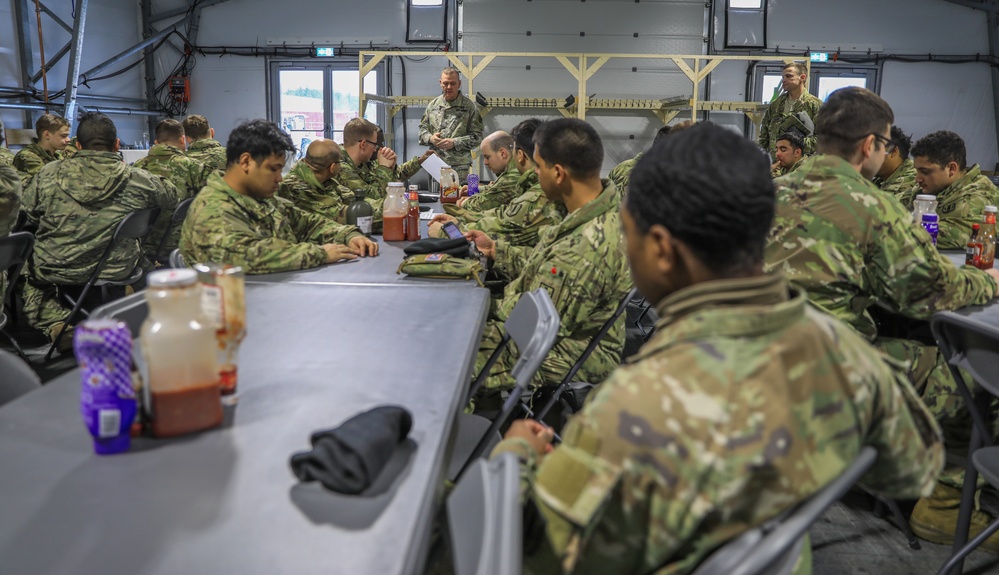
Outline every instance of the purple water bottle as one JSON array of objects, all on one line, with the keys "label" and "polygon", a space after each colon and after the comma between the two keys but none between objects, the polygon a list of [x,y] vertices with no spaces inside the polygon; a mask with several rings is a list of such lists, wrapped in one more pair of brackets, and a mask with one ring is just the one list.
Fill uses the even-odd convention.
[{"label": "purple water bottle", "polygon": [[467,192],[469,196],[473,196],[479,192],[479,176],[476,174],[468,174],[467,179]]},{"label": "purple water bottle", "polygon": [[131,359],[132,341],[130,331],[124,323],[110,319],[86,320],[75,329],[73,344],[81,375],[81,413],[88,429],[93,437],[95,453],[103,455],[127,451],[130,446],[130,430],[136,414],[137,406],[131,376]]},{"label": "purple water bottle", "polygon": [[924,213],[922,216],[922,225],[931,236],[933,245],[937,245],[937,240],[939,228],[938,223],[938,215],[934,213]]}]

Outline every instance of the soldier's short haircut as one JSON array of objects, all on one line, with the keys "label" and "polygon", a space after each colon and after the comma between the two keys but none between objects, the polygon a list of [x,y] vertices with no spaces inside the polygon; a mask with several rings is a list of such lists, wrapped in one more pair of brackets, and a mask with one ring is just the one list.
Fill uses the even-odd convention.
[{"label": "soldier's short haircut", "polygon": [[515,148],[524,151],[533,161],[534,147],[534,143],[533,139],[535,132],[542,122],[537,118],[529,118],[519,123],[512,129],[511,134],[515,143]]},{"label": "soldier's short haircut", "polygon": [[804,63],[800,62],[792,62],[785,65],[782,69],[782,71],[789,69],[794,69],[796,75],[804,74],[808,71]]},{"label": "soldier's short haircut", "polygon": [[962,171],[967,168],[966,147],[962,138],[954,132],[944,130],[929,134],[920,139],[912,146],[911,153],[913,157],[925,157],[932,163],[943,166],[954,161]]},{"label": "soldier's short haircut", "polygon": [[210,134],[210,127],[206,118],[201,115],[188,115],[183,121],[182,125],[186,136],[193,140],[208,138]]},{"label": "soldier's short haircut", "polygon": [[109,151],[113,149],[117,138],[117,132],[116,127],[112,120],[105,114],[96,112],[85,113],[78,124],[76,138],[82,149],[89,150]]},{"label": "soldier's short haircut", "polygon": [[892,108],[881,97],[866,89],[857,87],[847,87],[832,92],[820,109],[815,119],[815,130],[818,152],[832,154],[851,161],[856,156],[860,141],[872,133],[881,135],[894,119]]},{"label": "soldier's short haircut", "polygon": [[[335,163],[338,163],[341,159],[340,147],[331,141],[327,140],[318,140],[313,142],[308,146],[305,158],[306,163],[318,169],[325,169]],[[326,153],[320,155],[319,152],[324,149]],[[323,145],[323,142],[329,142],[329,145]]]},{"label": "soldier's short haircut", "polygon": [[912,146],[911,137],[903,132],[902,129],[896,126],[892,126],[890,134],[890,138],[898,150],[901,158],[903,161],[908,160]]},{"label": "soldier's short haircut", "polygon": [[181,122],[173,119],[164,119],[158,123],[155,129],[155,139],[161,143],[174,141],[178,141],[185,135],[185,131]]},{"label": "soldier's short haircut", "polygon": [[484,140],[492,151],[495,152],[504,147],[508,152],[512,153],[515,143],[514,138],[509,134],[504,132],[491,135]]},{"label": "soldier's short haircut", "polygon": [[47,131],[53,133],[54,133],[64,127],[69,127],[70,125],[69,121],[62,117],[52,114],[47,113],[38,118],[35,124],[36,133],[38,138],[42,138],[43,132]]},{"label": "soldier's short haircut", "polygon": [[248,153],[258,165],[273,155],[281,155],[297,151],[289,135],[276,124],[267,120],[257,119],[242,124],[231,132],[227,141],[226,151],[227,167],[237,163],[242,153]]},{"label": "soldier's short haircut", "polygon": [[344,126],[343,137],[343,142],[344,146],[349,146],[364,140],[372,140],[376,135],[378,126],[364,118],[358,117],[352,119]]},{"label": "soldier's short haircut", "polygon": [[631,175],[624,205],[640,230],[645,233],[654,225],[661,225],[692,250],[701,262],[720,275],[735,274],[762,264],[765,240],[775,212],[775,192],[770,170],[769,156],[761,154],[753,142],[711,122],[699,122],[694,127],[672,134],[641,157]]},{"label": "soldier's short haircut", "polygon": [[454,67],[450,66],[443,69],[441,73],[442,76],[458,75],[460,80],[460,74],[459,70]]},{"label": "soldier's short haircut", "polygon": [[535,153],[549,165],[558,164],[568,170],[573,179],[583,179],[598,176],[603,162],[604,152],[602,142],[596,130],[587,122],[574,118],[562,118],[542,123],[534,133]]},{"label": "soldier's short haircut", "polygon": [[793,150],[801,150],[804,154],[804,142],[802,137],[797,134],[790,132],[786,132],[781,134],[776,138],[775,143],[783,140],[788,142]]}]

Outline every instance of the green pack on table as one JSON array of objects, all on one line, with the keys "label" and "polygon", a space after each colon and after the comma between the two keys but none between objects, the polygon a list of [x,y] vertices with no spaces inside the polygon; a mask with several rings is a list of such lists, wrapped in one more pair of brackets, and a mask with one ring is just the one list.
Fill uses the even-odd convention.
[{"label": "green pack on table", "polygon": [[479,285],[483,286],[480,276],[482,272],[482,267],[480,261],[456,257],[446,254],[435,253],[433,254],[421,254],[408,256],[398,268],[397,273],[402,273],[415,277],[442,279],[474,279]]}]

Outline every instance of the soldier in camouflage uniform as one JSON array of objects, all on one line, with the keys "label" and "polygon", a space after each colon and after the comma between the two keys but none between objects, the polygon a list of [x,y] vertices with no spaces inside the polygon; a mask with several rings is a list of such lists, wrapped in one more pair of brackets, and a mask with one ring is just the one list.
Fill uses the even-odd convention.
[{"label": "soldier in camouflage uniform", "polygon": [[[479,350],[476,372],[480,370],[499,342],[502,326],[522,294],[540,288],[548,290],[561,320],[557,341],[545,359],[535,379],[535,385],[556,385],[580,356],[594,334],[611,316],[632,285],[626,265],[616,194],[613,183],[598,177],[604,154],[601,141],[592,126],[578,119],[558,119],[541,125],[536,131],[534,160],[537,165],[542,189],[549,200],[564,203],[569,214],[559,225],[542,228],[537,247],[514,247],[502,240],[494,241],[481,231],[468,232],[482,253],[494,260],[494,268],[507,277],[517,278],[506,286],[503,297],[493,306]],[[577,374],[582,381],[599,383],[619,364],[624,344],[624,319],[622,315]],[[495,399],[499,390],[508,389],[515,384],[508,371],[513,367],[515,356],[508,347],[499,357],[480,393],[481,406]]]},{"label": "soldier in camouflage uniform", "polygon": [[[631,171],[644,154],[640,153],[633,158],[623,161],[613,168],[607,177],[614,183],[618,193],[619,199],[622,201],[627,192]],[[668,125],[664,126],[657,131],[651,146],[655,146],[670,134],[695,125],[690,119],[673,125]]]},{"label": "soldier in camouflage uniform", "polygon": [[[843,88],[829,96],[816,124],[820,154],[809,159],[794,173],[777,180],[777,210],[764,255],[768,270],[783,272],[795,286],[803,287],[814,305],[847,323],[885,352],[908,365],[907,376],[944,429],[948,450],[965,448],[969,421],[965,406],[937,349],[911,340],[879,337],[869,307],[880,304],[907,318],[927,321],[934,312],[988,303],[996,296],[999,270],[984,271],[967,267],[957,268],[934,247],[929,236],[895,198],[878,190],[868,179],[875,174],[892,145],[888,133],[893,114],[886,101],[862,88]],[[961,484],[960,471],[947,472],[933,497],[921,500],[916,512],[929,505],[943,514],[952,502],[951,535],[956,522],[957,502],[950,498]],[[928,533],[912,524],[920,537]],[[978,516],[979,531],[986,517]]]},{"label": "soldier in camouflage uniform", "polygon": [[[483,185],[476,195],[460,198],[456,204],[457,208],[469,212],[481,212],[506,205],[517,196],[517,182],[521,174],[516,168],[514,157],[514,140],[512,136],[504,131],[497,131],[485,138],[481,145],[484,163],[497,176],[496,180],[487,185]],[[443,204],[445,211],[452,213],[452,204]]]},{"label": "soldier in camouflage uniform", "polygon": [[793,133],[784,133],[779,136],[775,144],[776,156],[776,160],[771,167],[771,174],[774,179],[792,172],[799,168],[803,160],[808,157],[804,153],[804,144],[802,138]]},{"label": "soldier in camouflage uniform", "polygon": [[187,143],[187,156],[223,173],[226,169],[227,163],[226,148],[214,139],[215,135],[214,129],[210,127],[206,118],[200,115],[190,115],[184,119],[183,126]]},{"label": "soldier in camouflage uniform", "polygon": [[[13,166],[0,160],[0,238],[6,236],[12,232],[17,220],[20,207],[20,198],[21,192],[20,175]],[[0,272],[0,307],[3,303],[2,299],[6,289],[6,272]]]},{"label": "soldier in camouflage uniform", "polygon": [[[60,285],[81,285],[88,280],[108,244],[118,223],[131,212],[157,206],[163,211],[171,212],[178,201],[173,185],[146,171],[126,166],[117,153],[118,143],[116,128],[111,120],[103,114],[89,113],[81,119],[77,132],[81,149],[73,158],[50,163],[43,167],[25,190],[22,197],[22,210],[26,213],[28,222],[38,226],[33,253],[25,269],[24,315],[31,326],[49,334],[53,341],[69,312],[58,293]],[[137,241],[121,239],[114,249],[101,273],[101,279],[119,280],[126,278],[136,265],[147,266]]]},{"label": "soldier in camouflage uniform", "polygon": [[435,216],[429,227],[429,237],[446,237],[441,224],[451,221],[463,230],[480,230],[496,240],[501,239],[513,246],[534,246],[538,243],[540,230],[546,226],[559,224],[564,216],[565,208],[563,204],[549,201],[540,186],[533,159],[534,148],[533,135],[541,120],[533,118],[519,123],[511,132],[515,142],[514,159],[519,176],[517,183],[517,196],[509,204],[481,212],[470,212],[458,209],[456,215],[442,214]]},{"label": "soldier in camouflage uniform", "polygon": [[[132,167],[144,169],[171,182],[177,191],[178,201],[193,197],[206,185],[208,177],[215,170],[202,163],[187,156],[184,152],[186,145],[184,130],[181,123],[172,119],[165,119],[158,123],[155,132],[155,143],[149,150],[147,155],[134,163]],[[178,246],[179,241],[180,227],[171,228],[172,212],[162,211],[158,217],[151,232],[144,242],[143,251],[148,258],[155,261],[161,256],[169,253]],[[169,232],[171,236],[167,238],[162,254],[155,253],[164,235]]]},{"label": "soldier in camouflage uniform", "polygon": [[[907,381],[895,374],[880,355],[844,324],[807,306],[807,297],[780,276],[761,273],[764,237],[775,207],[768,163],[750,142],[719,127],[704,123],[648,151],[635,169],[622,214],[634,284],[656,305],[661,319],[651,340],[603,383],[580,412],[571,418],[557,447],[550,445],[551,431],[532,420],[516,421],[492,454],[514,452],[523,461],[522,490],[545,521],[540,550],[525,555],[525,573],[689,573],[716,547],[808,498],[842,473],[866,444],[878,449],[878,460],[862,480],[868,488],[893,497],[913,497],[929,491],[944,459],[939,429]],[[689,180],[691,173],[711,174],[710,178]],[[804,552],[800,568],[811,570]],[[716,220],[732,223],[718,229]]]},{"label": "soldier in camouflage uniform", "polygon": [[816,138],[814,133],[806,133],[799,124],[799,114],[804,113],[814,122],[822,103],[818,98],[809,93],[806,87],[807,75],[805,65],[799,62],[793,62],[784,66],[782,73],[782,93],[772,100],[761,122],[759,138],[759,145],[775,159],[776,137],[792,128],[802,132],[805,154],[810,155],[815,152]]},{"label": "soldier in camouflage uniform", "polygon": [[[404,163],[395,167],[393,181],[405,182],[418,173],[422,168],[423,163],[432,155],[434,155],[434,151],[429,149],[420,156],[416,156]],[[379,150],[385,146],[385,138],[383,130],[377,126],[377,135],[376,140]],[[364,165],[364,168],[369,171],[377,169],[377,159],[374,158]]]},{"label": "soldier in camouflage uniform", "polygon": [[227,150],[230,163],[224,177],[213,173],[207,185],[195,199],[182,228],[180,250],[187,262],[217,262],[241,266],[247,274],[262,274],[311,268],[345,259],[377,255],[378,245],[365,238],[358,228],[339,224],[328,218],[299,209],[286,199],[273,197],[282,179],[281,173],[288,153],[295,150],[290,137],[275,124],[264,120],[254,120],[238,127],[230,134]]},{"label": "soldier in camouflage uniform", "polygon": [[471,151],[481,144],[483,131],[483,122],[479,111],[474,101],[460,93],[461,82],[458,70],[452,67],[443,70],[439,81],[443,93],[429,102],[419,125],[419,144],[431,146],[443,160],[457,172],[462,183],[466,181],[471,161]]},{"label": "soldier in camouflage uniform", "polygon": [[916,194],[927,194],[936,196],[938,204],[936,210],[939,217],[938,249],[963,249],[970,238],[973,223],[981,223],[985,205],[999,205],[999,189],[986,177],[982,175],[978,164],[967,167],[964,141],[955,132],[939,131],[930,134],[916,142],[911,151],[916,172],[915,179],[918,186],[899,195],[899,199],[906,208],[912,210]]},{"label": "soldier in camouflage uniform", "polygon": [[[351,190],[363,189],[366,197],[374,207],[374,201],[380,203],[385,197],[387,184],[395,179],[396,155],[391,149],[378,145],[376,139],[377,126],[363,118],[354,118],[345,125],[343,134],[344,142],[341,149],[340,171],[334,179],[338,185]],[[353,200],[352,193],[349,201]],[[375,164],[371,165],[372,160]]]},{"label": "soldier in camouflage uniform", "polygon": [[35,126],[37,137],[33,143],[20,150],[14,157],[14,167],[22,173],[22,187],[26,188],[28,184],[45,164],[64,158],[62,152],[70,142],[70,126],[67,119],[51,114],[44,114],[36,122]]},{"label": "soldier in camouflage uniform", "polygon": [[880,189],[896,197],[917,187],[915,180],[916,174],[913,162],[909,155],[912,145],[911,138],[896,126],[892,126],[891,133],[891,139],[895,148],[887,155],[883,164],[872,181]]},{"label": "soldier in camouflage uniform", "polygon": [[4,146],[4,137],[2,124],[0,124],[0,165],[4,165],[13,166],[14,153]]}]

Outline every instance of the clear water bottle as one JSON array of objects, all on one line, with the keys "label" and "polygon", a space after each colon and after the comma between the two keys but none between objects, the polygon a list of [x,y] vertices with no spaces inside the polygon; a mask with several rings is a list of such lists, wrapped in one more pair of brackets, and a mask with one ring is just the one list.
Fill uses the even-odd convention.
[{"label": "clear water bottle", "polygon": [[150,145],[149,135],[148,132],[143,132],[142,135],[142,149],[149,149]]},{"label": "clear water bottle", "polygon": [[913,222],[918,224],[922,223],[922,215],[928,213],[936,213],[937,201],[936,196],[925,194],[916,195],[913,205]]}]

